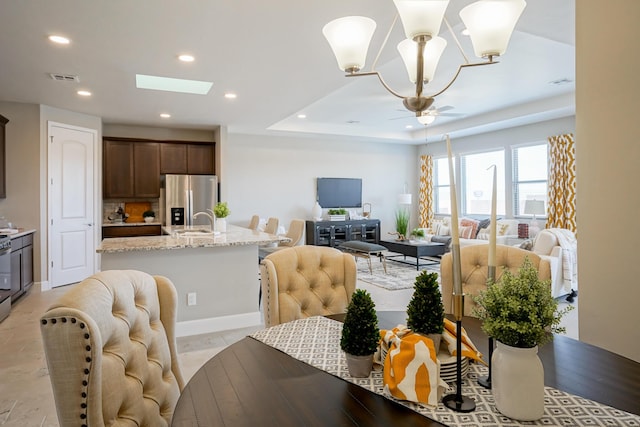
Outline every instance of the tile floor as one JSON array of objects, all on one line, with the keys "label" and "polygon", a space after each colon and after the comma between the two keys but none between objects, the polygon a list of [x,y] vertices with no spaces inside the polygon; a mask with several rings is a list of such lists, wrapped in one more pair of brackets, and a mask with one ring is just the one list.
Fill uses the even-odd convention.
[{"label": "tile floor", "polygon": [[[58,425],[39,329],[39,318],[54,300],[75,285],[71,285],[41,293],[39,287],[34,286],[29,293],[17,301],[12,309],[11,315],[0,324],[0,426],[30,427],[45,426],[53,427]],[[205,362],[222,349],[261,327],[256,327],[240,329],[189,337],[178,338],[179,355],[185,379],[190,378]],[[370,292],[378,310],[404,310],[412,294],[412,289],[391,291],[360,281],[357,286]],[[565,316],[564,323],[567,328],[567,335],[577,339],[577,308]]]}]

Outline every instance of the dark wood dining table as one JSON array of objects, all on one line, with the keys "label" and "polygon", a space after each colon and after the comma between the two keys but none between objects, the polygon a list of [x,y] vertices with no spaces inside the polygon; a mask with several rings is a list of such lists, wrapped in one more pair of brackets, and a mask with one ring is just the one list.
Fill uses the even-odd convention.
[{"label": "dark wood dining table", "polygon": [[[443,425],[400,404],[307,364],[250,337],[246,337],[223,350],[208,361],[194,375],[183,390],[176,407],[171,425],[175,427],[256,426],[437,426]],[[544,367],[545,385],[635,414],[640,415],[640,363],[588,344],[557,334],[552,342],[539,348],[539,355]],[[483,354],[487,355],[488,337],[481,331],[481,322],[474,318],[463,318],[463,325],[472,341]],[[400,324],[406,324],[405,312],[378,311],[379,327],[388,329]],[[343,321],[343,315],[328,316]]]}]

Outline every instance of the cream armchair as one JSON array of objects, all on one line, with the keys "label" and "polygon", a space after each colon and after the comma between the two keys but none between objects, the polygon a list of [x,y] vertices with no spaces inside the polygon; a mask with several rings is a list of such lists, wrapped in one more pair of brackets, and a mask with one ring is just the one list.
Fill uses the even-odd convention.
[{"label": "cream armchair", "polygon": [[[464,316],[471,316],[475,305],[470,296],[478,295],[480,291],[485,290],[488,276],[488,253],[489,245],[473,245],[460,249],[461,258],[462,286],[463,292],[466,296],[464,303]],[[530,259],[534,267],[538,268],[538,275],[540,279],[547,280],[551,278],[550,266],[548,261],[529,251],[505,245],[496,245],[496,281],[501,277],[505,267],[515,274],[521,266],[526,256]],[[445,313],[453,313],[453,302],[452,253],[447,253],[442,257],[440,270],[442,295]]]},{"label": "cream armchair", "polygon": [[260,262],[262,299],[265,326],[270,326],[316,315],[336,314],[345,312],[356,286],[356,264],[353,256],[333,248],[303,245],[283,249],[267,256]]},{"label": "cream armchair", "polygon": [[176,350],[175,331],[177,294],[173,284],[166,278],[132,270],[120,271],[111,270],[99,273],[81,282],[54,303],[41,318],[41,333],[60,426],[66,427],[118,425],[159,426],[170,426],[174,409],[184,385]]}]

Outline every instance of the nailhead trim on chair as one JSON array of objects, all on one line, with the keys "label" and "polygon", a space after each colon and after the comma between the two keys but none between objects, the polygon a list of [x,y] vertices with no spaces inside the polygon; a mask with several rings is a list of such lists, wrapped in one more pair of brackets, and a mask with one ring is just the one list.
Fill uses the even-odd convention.
[{"label": "nailhead trim on chair", "polygon": [[[84,371],[85,377],[82,382],[82,391],[81,395],[84,400],[81,404],[81,408],[85,411],[79,415],[82,421],[81,427],[89,427],[85,422],[87,417],[86,410],[88,406],[86,401],[87,397],[88,376],[90,373],[90,364],[92,360],[90,356],[91,346],[89,345],[90,341],[89,342],[90,334],[85,332],[84,337],[87,341],[86,350],[88,353],[88,355],[85,359],[89,366],[89,367],[85,368]],[[52,325],[58,323],[56,318],[50,319]],[[81,322],[78,324],[81,329],[85,329],[85,324]],[[65,317],[60,318],[62,323],[67,323],[67,318]],[[76,324],[78,320],[75,318],[71,318],[71,323]],[[48,322],[47,319],[42,319],[42,324],[46,326]]]}]

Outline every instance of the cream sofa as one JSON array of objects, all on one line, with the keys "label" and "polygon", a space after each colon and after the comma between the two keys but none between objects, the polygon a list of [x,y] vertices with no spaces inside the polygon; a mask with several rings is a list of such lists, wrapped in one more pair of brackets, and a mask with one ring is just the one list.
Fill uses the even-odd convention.
[{"label": "cream sofa", "polygon": [[[488,244],[490,235],[489,226],[490,228],[489,220],[478,220],[464,217],[459,219],[460,248],[464,247],[482,244]],[[447,244],[447,251],[450,247],[451,231],[450,217],[434,219],[430,228],[422,228],[428,241],[438,242]],[[518,234],[518,220],[514,219],[499,219],[497,222],[498,226],[496,234],[496,244],[507,245],[509,238],[517,238]]]}]

